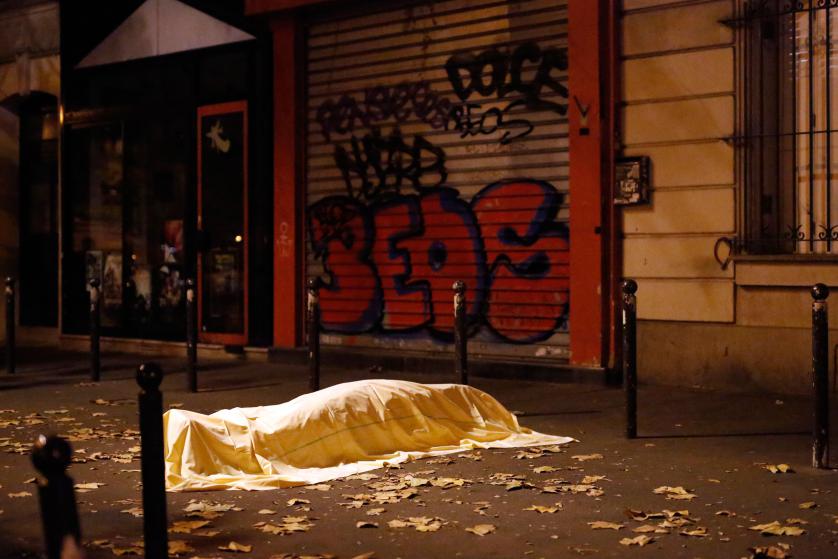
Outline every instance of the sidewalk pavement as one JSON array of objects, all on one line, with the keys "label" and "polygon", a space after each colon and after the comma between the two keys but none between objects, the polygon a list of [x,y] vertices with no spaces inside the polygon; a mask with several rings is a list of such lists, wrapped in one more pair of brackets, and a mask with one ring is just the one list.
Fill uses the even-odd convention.
[{"label": "sidewalk pavement", "polygon": [[[639,394],[639,439],[625,440],[622,391],[604,386],[475,377],[471,384],[488,392],[518,414],[521,424],[543,432],[576,437],[579,441],[559,451],[484,450],[405,464],[402,468],[375,471],[376,478],[337,480],[322,487],[253,492],[211,492],[168,495],[169,521],[177,531],[169,535],[181,557],[279,558],[322,557],[429,558],[647,557],[690,558],[791,557],[806,559],[838,558],[838,471],[813,470],[810,465],[811,404],[807,398],[761,394],[732,394],[642,385]],[[141,553],[142,523],[138,449],[135,365],[149,356],[114,355],[105,358],[102,383],[88,383],[85,354],[61,353],[57,359],[21,367],[15,379],[0,378],[0,538],[0,556],[35,557],[43,548],[34,472],[26,452],[38,433],[72,434],[78,460],[69,470],[76,483],[92,484],[77,494],[85,552],[92,558]],[[187,393],[182,359],[159,359],[168,373],[163,385],[165,404],[208,414],[223,407],[277,404],[304,393],[308,383],[304,367],[230,360],[202,363],[198,394]],[[322,386],[373,377],[401,378],[428,383],[453,381],[453,373],[410,375],[404,372],[324,370]],[[401,498],[386,495],[380,481],[408,488],[413,474],[416,494]],[[193,509],[208,508],[200,502],[217,502],[235,507],[227,511],[186,513],[191,500]],[[787,464],[794,473],[772,473],[767,467]],[[247,552],[223,551],[232,541],[242,545]],[[778,528],[752,529],[778,521]],[[833,404],[833,434],[838,427]],[[762,535],[773,530],[785,535]]]}]

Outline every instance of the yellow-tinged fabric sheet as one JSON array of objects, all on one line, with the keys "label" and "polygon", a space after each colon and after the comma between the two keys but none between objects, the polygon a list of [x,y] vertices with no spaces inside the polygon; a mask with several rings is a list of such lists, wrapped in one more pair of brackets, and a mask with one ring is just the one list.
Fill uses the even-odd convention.
[{"label": "yellow-tinged fabric sheet", "polygon": [[569,443],[572,438],[538,433],[518,425],[516,417],[489,394],[469,386],[454,384],[425,385],[406,381],[376,379],[345,383],[300,396],[280,405],[221,410],[210,415],[175,409],[164,414],[167,490],[188,491],[230,489],[261,490],[318,483],[417,458],[458,452],[476,448],[504,448]]}]

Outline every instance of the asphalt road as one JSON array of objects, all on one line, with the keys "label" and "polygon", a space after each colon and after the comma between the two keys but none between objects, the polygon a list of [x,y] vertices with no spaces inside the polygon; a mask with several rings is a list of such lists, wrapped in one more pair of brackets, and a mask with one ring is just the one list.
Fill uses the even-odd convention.
[{"label": "asphalt road", "polygon": [[[622,391],[602,386],[475,378],[473,383],[519,414],[520,423],[544,432],[575,437],[580,441],[554,452],[487,450],[405,464],[401,469],[377,470],[375,478],[337,480],[319,488],[297,488],[258,492],[236,491],[168,494],[168,516],[183,557],[291,558],[299,556],[352,558],[373,552],[376,558],[500,558],[577,557],[736,558],[757,556],[749,548],[774,546],[771,557],[838,558],[838,472],[810,468],[811,405],[805,398],[761,394],[728,394],[661,387],[640,387],[639,439],[623,439]],[[139,445],[136,399],[138,389],[128,365],[132,359],[122,357],[105,370],[103,382],[91,386],[79,369],[41,373],[26,369],[17,379],[0,381],[0,490],[0,556],[37,557],[43,547],[34,470],[26,453],[38,433],[71,435],[78,460],[69,470],[77,484],[105,484],[77,494],[85,552],[91,558],[141,553],[136,544],[142,539]],[[211,364],[201,375],[201,392],[186,393],[183,373],[170,374],[163,383],[166,404],[206,413],[227,407],[280,403],[306,390],[306,371],[272,364],[230,361]],[[367,371],[325,371],[323,385],[373,376]],[[764,535],[752,527],[776,522],[784,535]],[[419,382],[447,382],[451,375],[411,377]],[[794,472],[773,474],[766,466],[787,464]],[[651,538],[644,546],[619,543],[640,536]],[[233,542],[250,551],[221,551]],[[374,376],[410,378],[382,370]],[[177,361],[167,360],[168,369],[177,368]]]}]

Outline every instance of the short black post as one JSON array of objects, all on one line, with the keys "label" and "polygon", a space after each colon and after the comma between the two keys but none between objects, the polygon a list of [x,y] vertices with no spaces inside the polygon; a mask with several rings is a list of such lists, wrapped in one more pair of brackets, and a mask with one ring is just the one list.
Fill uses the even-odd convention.
[{"label": "short black post", "polygon": [[100,284],[99,280],[94,278],[89,281],[90,323],[90,343],[91,365],[91,380],[99,383],[101,374],[100,347],[101,314],[100,311]]},{"label": "short black post", "polygon": [[320,386],[320,317],[319,294],[320,283],[318,278],[312,278],[308,281],[307,312],[308,340],[309,350],[309,388],[311,392],[319,390]]},{"label": "short black post", "polygon": [[637,355],[636,340],[636,298],[637,284],[634,280],[628,279],[622,283],[622,367],[626,406],[626,438],[635,439],[637,435],[637,364],[636,359]]},{"label": "short black post", "polygon": [[51,559],[59,559],[63,557],[80,557],[80,529],[72,479],[65,473],[72,459],[72,449],[69,443],[61,437],[40,435],[33,446],[31,458],[34,465],[42,477],[38,482],[38,490],[46,548],[46,558]]},{"label": "short black post", "polygon": [[466,293],[466,284],[459,280],[454,282],[453,286],[454,296],[454,327],[455,371],[461,384],[468,385],[468,362],[467,345],[468,341],[467,328]]},{"label": "short black post", "polygon": [[13,276],[8,276],[5,281],[6,324],[6,370],[7,374],[11,375],[15,373],[16,365],[15,328],[15,280]]},{"label": "short black post", "polygon": [[187,329],[186,334],[187,366],[187,390],[194,393],[198,391],[197,374],[197,305],[195,284],[193,279],[190,278],[186,280],[186,319]]},{"label": "short black post", "polygon": [[812,308],[812,358],[814,401],[814,416],[812,458],[813,467],[821,469],[828,468],[829,454],[829,421],[828,366],[828,323],[827,300],[829,293],[829,288],[821,282],[812,287],[811,293],[814,300]]},{"label": "short black post", "polygon": [[163,371],[157,363],[144,363],[137,370],[137,381],[141,389],[139,393],[139,413],[141,437],[141,455],[145,558],[150,559],[165,559],[168,553],[164,457],[163,439],[162,396],[159,387],[163,379]]}]

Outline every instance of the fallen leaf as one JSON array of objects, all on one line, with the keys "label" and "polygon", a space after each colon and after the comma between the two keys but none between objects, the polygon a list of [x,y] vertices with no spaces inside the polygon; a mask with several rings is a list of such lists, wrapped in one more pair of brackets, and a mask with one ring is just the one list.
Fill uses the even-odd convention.
[{"label": "fallen leaf", "polygon": [[21,491],[23,492],[11,493],[8,494],[9,498],[22,498],[32,496],[32,493],[25,491]]},{"label": "fallen leaf", "polygon": [[533,468],[533,472],[536,473],[547,473],[559,471],[562,469],[560,468],[559,468],[551,466],[539,466],[541,467],[537,467]]},{"label": "fallen leaf", "polygon": [[365,521],[357,521],[356,524],[356,528],[378,528],[379,524],[377,522]]},{"label": "fallen leaf", "polygon": [[193,531],[204,527],[210,524],[210,522],[206,520],[199,520],[195,521],[175,521],[169,529],[169,533],[180,533],[189,534]]},{"label": "fallen leaf", "polygon": [[386,509],[382,508],[372,508],[366,512],[367,515],[372,516],[376,516],[380,515],[386,511]]},{"label": "fallen leaf", "polygon": [[496,527],[491,524],[479,524],[472,527],[465,528],[466,531],[477,535],[481,537],[496,531]]},{"label": "fallen leaf", "polygon": [[218,550],[233,552],[250,553],[252,549],[252,545],[240,544],[234,541],[230,541],[226,546],[218,546]]},{"label": "fallen leaf", "polygon": [[522,510],[525,511],[534,511],[540,513],[545,513],[552,514],[556,512],[561,509],[561,505],[557,503],[557,505],[550,507],[551,506],[532,505]]},{"label": "fallen leaf", "polygon": [[587,523],[593,529],[609,529],[618,530],[622,529],[625,525],[610,522],[602,521],[595,521]]},{"label": "fallen leaf", "polygon": [[380,477],[376,474],[370,473],[362,473],[358,474],[349,475],[342,479],[349,480],[357,480],[368,481]]},{"label": "fallen leaf", "polygon": [[689,530],[686,529],[679,532],[680,535],[694,537],[704,537],[708,536],[707,529],[703,527],[696,527],[696,528]]},{"label": "fallen leaf", "polygon": [[602,475],[587,475],[581,480],[580,484],[593,484],[601,480],[606,479],[606,477]]},{"label": "fallen leaf", "polygon": [[749,548],[751,555],[750,559],[787,559],[791,558],[791,555],[781,548],[774,546],[762,546],[758,547],[753,547]]},{"label": "fallen leaf", "polygon": [[414,527],[417,531],[424,532],[432,532],[440,529],[444,522],[441,518],[435,517],[411,517],[406,520],[400,519],[395,519],[388,522],[388,526],[391,528],[395,528]]},{"label": "fallen leaf", "polygon": [[183,553],[188,553],[193,552],[196,550],[188,545],[187,542],[180,540],[173,540],[168,542],[168,551],[169,555],[179,555]]},{"label": "fallen leaf", "polygon": [[783,526],[777,521],[772,521],[774,522],[751,526],[750,525],[749,530],[759,531],[763,535],[774,535],[781,536],[785,535],[790,536],[798,536],[803,534],[806,531],[796,526]]},{"label": "fallen leaf", "polygon": [[570,457],[573,459],[582,462],[582,461],[595,460],[603,459],[603,455],[598,453],[593,454],[585,455],[575,455]]},{"label": "fallen leaf", "polygon": [[277,511],[269,509],[262,509],[257,512],[257,514],[262,515],[274,515],[278,512]]},{"label": "fallen leaf", "polygon": [[293,506],[299,504],[310,504],[310,501],[306,499],[296,498],[292,498],[287,501],[287,505],[289,506]]},{"label": "fallen leaf", "polygon": [[813,502],[804,502],[799,504],[799,508],[802,509],[812,509],[818,507],[817,503]]},{"label": "fallen leaf", "polygon": [[675,487],[667,486],[661,486],[654,489],[653,494],[664,494],[668,500],[691,500],[698,495],[691,493],[680,486]]},{"label": "fallen leaf", "polygon": [[642,525],[642,526],[632,529],[633,532],[638,533],[649,533],[668,534],[671,532],[668,529],[650,525]]},{"label": "fallen leaf", "polygon": [[83,483],[75,484],[74,487],[79,493],[89,492],[89,491],[98,489],[100,487],[106,485],[105,483],[95,482],[88,483]]},{"label": "fallen leaf", "polygon": [[764,468],[775,474],[780,473],[796,473],[788,464],[778,464],[776,465],[765,465]]},{"label": "fallen leaf", "polygon": [[329,484],[321,483],[323,484],[316,484],[305,486],[304,485],[304,489],[322,491],[328,491],[333,487]]},{"label": "fallen leaf", "polygon": [[129,514],[137,518],[142,518],[143,516],[143,509],[139,507],[132,507],[129,509],[125,509],[118,512],[123,512],[127,514]]},{"label": "fallen leaf", "polygon": [[628,546],[635,545],[642,547],[654,541],[654,538],[644,535],[640,535],[633,538],[623,538],[618,542],[622,545]]}]

